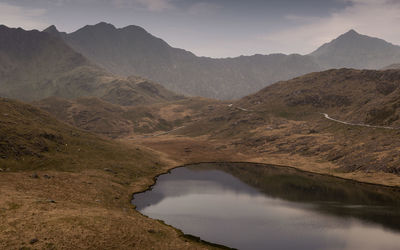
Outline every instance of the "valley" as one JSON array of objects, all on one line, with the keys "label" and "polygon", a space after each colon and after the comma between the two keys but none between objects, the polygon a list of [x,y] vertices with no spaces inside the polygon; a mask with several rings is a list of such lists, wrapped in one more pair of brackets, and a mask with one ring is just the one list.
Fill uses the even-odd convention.
[{"label": "valley", "polygon": [[[145,216],[130,203],[132,195],[143,192],[156,183],[158,177],[178,167],[203,163],[217,166],[228,174],[215,184],[233,176],[240,185],[248,184],[259,192],[284,199],[294,202],[293,197],[284,192],[287,184],[292,192],[307,189],[299,201],[306,202],[313,193],[307,183],[322,190],[336,190],[351,201],[343,206],[362,206],[371,201],[357,196],[378,200],[396,196],[400,185],[400,71],[400,47],[376,38],[366,36],[351,30],[307,55],[285,54],[258,55],[219,59],[197,56],[190,52],[172,47],[137,25],[120,28],[103,22],[95,25],[89,25],[71,33],[60,32],[54,25],[41,32],[0,26],[0,219],[0,249],[221,249],[226,242],[189,235],[158,218]],[[361,219],[376,208],[347,214],[351,218]],[[373,215],[370,220],[388,226],[388,219]],[[336,215],[343,210],[326,206],[324,213]],[[292,209],[297,206],[273,208],[279,210]],[[360,188],[360,192],[351,189],[352,184]],[[390,237],[399,237],[397,230]],[[258,170],[262,163],[266,171]]]}]

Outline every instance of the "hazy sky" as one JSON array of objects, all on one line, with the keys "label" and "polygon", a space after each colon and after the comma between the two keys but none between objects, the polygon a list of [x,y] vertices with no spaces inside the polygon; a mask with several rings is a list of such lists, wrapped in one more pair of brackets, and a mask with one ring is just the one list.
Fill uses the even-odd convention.
[{"label": "hazy sky", "polygon": [[26,29],[42,29],[54,23],[62,31],[71,32],[87,24],[93,24],[103,21],[111,23],[118,27],[134,24],[141,26],[154,35],[163,39],[173,46],[189,50],[200,56],[222,57],[257,54],[266,54],[279,52],[306,54],[352,28],[363,34],[379,37],[396,44],[400,44],[400,0],[0,0],[0,23],[13,27],[22,27]]}]

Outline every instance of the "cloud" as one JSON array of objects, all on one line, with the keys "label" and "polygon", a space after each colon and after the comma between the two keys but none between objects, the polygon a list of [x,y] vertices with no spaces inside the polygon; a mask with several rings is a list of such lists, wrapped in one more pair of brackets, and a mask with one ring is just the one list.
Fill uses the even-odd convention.
[{"label": "cloud", "polygon": [[49,25],[41,20],[46,11],[45,9],[35,8],[24,8],[22,7],[0,2],[0,23],[6,25],[10,27],[20,27],[26,29],[46,28]]},{"label": "cloud", "polygon": [[119,8],[132,7],[143,9],[147,11],[156,12],[160,12],[168,10],[172,10],[175,9],[175,5],[173,4],[173,0],[112,0],[112,4],[117,7]]},{"label": "cloud", "polygon": [[115,7],[120,8],[126,8],[126,7],[139,9],[152,12],[156,12],[171,11],[171,10],[178,11],[182,14],[197,15],[208,15],[217,13],[221,8],[221,6],[214,3],[207,2],[200,0],[195,1],[191,3],[188,2],[182,5],[183,0],[112,0],[111,2]]},{"label": "cloud", "polygon": [[188,8],[188,14],[193,15],[199,15],[203,16],[210,15],[217,13],[221,8],[222,7],[218,5],[213,3],[203,2],[199,2],[195,3]]},{"label": "cloud", "polygon": [[394,43],[400,44],[400,33],[393,30],[400,22],[400,2],[392,0],[342,0],[350,4],[346,8],[332,13],[326,17],[316,17],[286,16],[287,21],[292,21],[294,26],[284,30],[262,36],[262,39],[267,42],[273,50],[279,50],[288,53],[308,53],[314,50],[322,44],[331,40],[351,29],[354,29],[360,33],[372,36],[383,38]]}]

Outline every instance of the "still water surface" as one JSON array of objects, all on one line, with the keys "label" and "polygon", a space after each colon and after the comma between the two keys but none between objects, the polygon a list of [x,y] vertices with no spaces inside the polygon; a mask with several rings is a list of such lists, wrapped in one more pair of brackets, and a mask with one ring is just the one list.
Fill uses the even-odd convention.
[{"label": "still water surface", "polygon": [[240,249],[342,249],[357,250],[400,249],[400,189],[363,184],[331,177],[307,173],[292,169],[267,165],[240,163],[222,163],[220,164],[201,164],[174,169],[169,174],[161,175],[152,189],[143,193],[134,195],[132,202],[140,212],[152,218],[160,219],[188,234],[198,236],[207,241]]}]

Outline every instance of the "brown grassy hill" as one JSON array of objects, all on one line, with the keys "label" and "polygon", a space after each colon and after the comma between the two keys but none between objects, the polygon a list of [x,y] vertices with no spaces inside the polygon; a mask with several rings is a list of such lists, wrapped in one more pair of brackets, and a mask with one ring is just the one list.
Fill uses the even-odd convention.
[{"label": "brown grassy hill", "polygon": [[159,85],[138,77],[129,77],[119,78],[112,75],[90,62],[84,57],[66,45],[62,39],[44,32],[35,31],[26,31],[22,29],[14,29],[4,26],[0,26],[0,96],[18,99],[25,101],[32,101],[54,96],[71,99],[87,96],[95,96],[120,105],[129,105],[144,104],[181,99],[182,97],[171,92]]},{"label": "brown grassy hill", "polygon": [[331,70],[319,73],[314,73],[299,77],[286,82],[281,82],[268,87],[253,95],[244,98],[236,104],[254,110],[277,110],[280,112],[286,111],[294,116],[300,110],[310,113],[315,112],[322,112],[327,113],[336,118],[355,123],[362,123],[375,125],[400,126],[399,113],[400,115],[400,71],[396,70],[381,71],[341,69],[339,70]]},{"label": "brown grassy hill", "polygon": [[364,71],[345,69],[341,69],[310,74],[284,82],[277,83],[229,105],[220,107],[207,115],[204,119],[183,129],[180,133],[191,136],[208,135],[212,138],[224,140],[231,147],[242,152],[256,153],[265,159],[273,158],[280,154],[282,159],[297,156],[316,159],[322,166],[324,162],[336,164],[338,172],[379,171],[400,174],[400,158],[397,152],[400,150],[400,130],[383,129],[342,124],[326,119],[320,113],[326,113],[334,118],[349,122],[391,126],[395,127],[400,126],[399,116],[400,84],[400,71],[393,70],[385,71]]},{"label": "brown grassy hill", "polygon": [[164,172],[172,166],[152,151],[133,145],[123,144],[96,136],[60,122],[41,110],[29,105],[7,99],[0,99],[0,249],[98,249],[102,248],[113,249],[213,249],[210,247],[187,239],[178,231],[157,221],[145,217],[138,213],[130,204],[132,193],[142,191],[150,185],[154,176]]},{"label": "brown grassy hill", "polygon": [[[32,106],[8,99],[0,99],[0,164],[3,169],[17,170],[36,169],[52,169],[69,171],[79,169],[106,167],[110,167],[113,163],[115,158],[125,159],[127,166],[135,167],[133,163],[127,163],[133,159],[140,159],[140,164],[149,163],[150,157],[141,156],[136,152],[123,149],[122,145],[113,142],[83,131],[62,123],[53,118],[48,114]],[[98,162],[93,165],[93,161]]]},{"label": "brown grassy hill", "polygon": [[175,101],[184,99],[184,96],[176,94],[168,90],[159,84],[149,81],[140,77],[131,76],[126,78],[118,78],[114,77],[110,82],[103,83],[100,87],[100,98],[111,103],[118,104],[124,106],[144,105],[164,102],[171,101]]},{"label": "brown grassy hill", "polygon": [[95,97],[80,98],[75,100],[69,100],[52,97],[33,103],[38,107],[54,115],[56,118],[79,128],[108,136],[113,138],[118,137],[122,137],[135,134],[142,134],[166,131],[182,126],[195,120],[202,114],[206,112],[219,102],[202,98],[187,98],[182,100],[149,105],[124,106],[113,104]]}]

